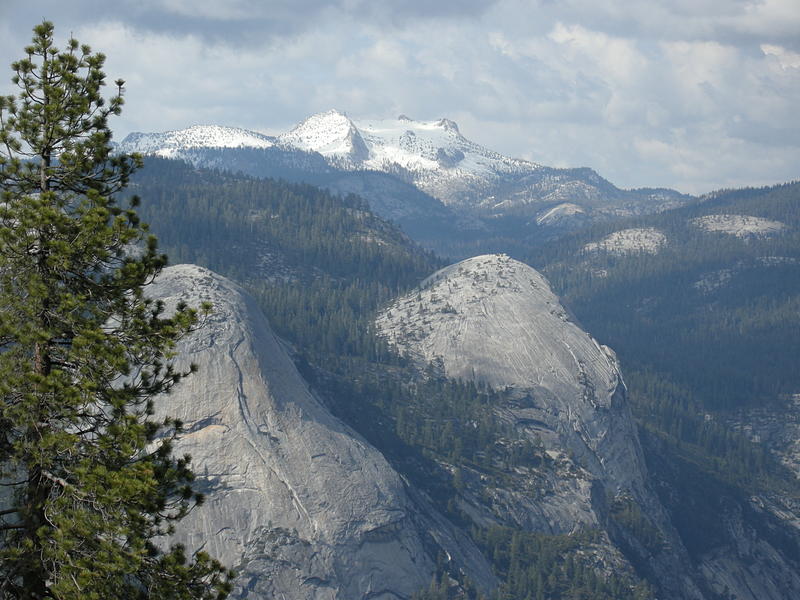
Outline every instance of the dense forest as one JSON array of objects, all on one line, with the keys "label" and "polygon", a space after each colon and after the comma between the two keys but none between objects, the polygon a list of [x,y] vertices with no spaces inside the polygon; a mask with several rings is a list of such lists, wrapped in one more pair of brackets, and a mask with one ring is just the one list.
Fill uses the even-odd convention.
[{"label": "dense forest", "polygon": [[[796,478],[765,448],[732,424],[749,422],[750,410],[784,411],[800,387],[797,358],[800,354],[800,183],[765,188],[724,191],[712,194],[696,205],[658,214],[595,226],[531,251],[526,259],[545,274],[584,326],[597,338],[615,349],[622,363],[632,408],[639,422],[644,445],[654,476],[664,482],[662,500],[670,507],[682,536],[690,549],[707,548],[723,534],[711,525],[727,497],[745,498],[754,491],[774,490],[797,498],[800,494]],[[584,247],[614,232],[632,228],[653,228],[665,235],[667,242],[655,253],[622,253],[587,251]],[[785,228],[773,236],[740,236],[699,229],[693,220],[708,215],[746,215],[784,223]]]},{"label": "dense forest", "polygon": [[[589,330],[619,353],[628,371],[634,370],[668,373],[671,380],[690,390],[697,403],[711,410],[728,410],[756,405],[800,389],[800,375],[795,368],[800,342],[800,311],[800,183],[771,188],[718,193],[698,205],[589,229],[532,252],[527,260],[545,272],[554,287]],[[656,252],[619,254],[584,250],[584,246],[610,233],[630,228],[655,228],[666,236],[667,243]],[[694,218],[718,214],[748,215],[785,223],[787,229],[773,236],[740,236],[706,231],[692,223]]]}]

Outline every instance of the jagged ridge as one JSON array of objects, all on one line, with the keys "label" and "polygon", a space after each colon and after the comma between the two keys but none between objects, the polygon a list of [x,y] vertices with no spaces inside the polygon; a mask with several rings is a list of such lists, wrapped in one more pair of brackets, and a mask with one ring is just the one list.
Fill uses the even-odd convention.
[{"label": "jagged ridge", "polygon": [[[164,134],[131,134],[120,145],[121,151],[135,151],[183,158],[198,166],[219,166],[214,160],[189,152],[193,148],[213,146],[266,148],[274,142],[280,149],[319,153],[334,167],[347,171],[373,170],[396,175],[446,204],[464,211],[493,216],[521,215],[532,218],[531,225],[570,229],[590,219],[657,211],[687,203],[691,198],[669,190],[620,190],[590,169],[555,169],[524,160],[503,156],[463,137],[456,123],[447,119],[432,121],[416,121],[402,115],[396,119],[354,121],[342,112],[333,110],[311,116],[289,131],[274,139],[250,132],[225,128],[205,134],[192,129]],[[559,219],[549,218],[558,213]]]}]

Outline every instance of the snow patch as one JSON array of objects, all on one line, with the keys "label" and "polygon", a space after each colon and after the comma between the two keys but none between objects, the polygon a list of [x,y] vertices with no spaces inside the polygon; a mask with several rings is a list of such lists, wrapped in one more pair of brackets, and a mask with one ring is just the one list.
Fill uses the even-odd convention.
[{"label": "snow patch", "polygon": [[742,238],[756,237],[761,238],[769,237],[782,232],[788,227],[781,222],[752,216],[733,214],[718,214],[695,218],[690,221],[693,225],[709,232],[720,232]]},{"label": "snow patch", "polygon": [[274,145],[273,139],[268,136],[244,129],[218,126],[214,125],[196,125],[187,129],[170,131],[161,133],[131,133],[119,144],[118,151],[126,153],[138,153],[148,155],[154,155],[170,158],[179,156],[182,150],[198,148],[268,148]]},{"label": "snow patch", "polygon": [[554,225],[559,224],[576,216],[586,214],[586,211],[581,207],[572,203],[562,203],[552,208],[537,215],[536,219],[537,225]]},{"label": "snow patch", "polygon": [[667,242],[667,236],[656,228],[632,228],[615,232],[607,236],[600,241],[586,244],[583,249],[586,252],[597,252],[602,251],[617,255],[643,253],[656,254]]}]

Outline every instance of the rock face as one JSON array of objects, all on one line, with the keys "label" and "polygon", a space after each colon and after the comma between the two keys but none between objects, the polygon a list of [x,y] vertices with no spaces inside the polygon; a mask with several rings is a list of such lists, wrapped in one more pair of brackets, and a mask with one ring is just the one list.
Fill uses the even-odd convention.
[{"label": "rock face", "polygon": [[[490,503],[475,502],[465,493],[464,508],[477,521],[502,523],[548,533],[569,533],[581,527],[604,529],[609,519],[609,505],[633,500],[667,543],[661,548],[640,553],[655,572],[666,595],[677,598],[702,597],[687,574],[692,569],[661,504],[647,486],[645,465],[637,434],[626,403],[625,389],[613,351],[597,342],[571,320],[544,278],[535,270],[504,255],[488,255],[468,259],[437,272],[422,283],[419,290],[396,301],[377,318],[377,326],[382,335],[401,352],[409,355],[421,366],[434,363],[450,378],[481,382],[509,392],[506,404],[495,407],[496,413],[511,424],[519,436],[542,443],[554,462],[540,473],[517,473],[518,478],[532,480],[489,492]],[[618,568],[626,563],[614,542],[607,537],[601,559],[608,568]]]},{"label": "rock face", "polygon": [[[796,515],[797,507],[793,507],[795,513],[791,513],[787,507],[767,504],[761,498],[754,498],[749,505],[741,505],[731,502],[720,511],[720,517],[728,543],[701,556],[699,568],[709,588],[722,597],[728,596],[743,600],[777,600],[800,597],[800,574],[798,570],[796,553],[786,552],[779,542],[784,530],[795,530],[790,533],[797,536],[798,520]],[[756,512],[761,523],[773,521],[779,525],[773,530],[779,532],[776,539],[770,540],[745,514]],[[792,539],[787,534],[784,539]]]},{"label": "rock face", "polygon": [[624,398],[624,388],[615,356],[609,348],[600,345],[571,320],[544,278],[533,269],[504,255],[487,255],[466,260],[441,270],[423,282],[419,296],[412,294],[399,300],[380,316],[377,322],[380,331],[400,350],[412,354],[422,365],[440,359],[447,377],[483,382],[497,389],[513,388],[528,397],[530,406],[513,410],[519,423],[548,434],[553,444],[577,454],[588,469],[609,484],[615,492],[642,488],[646,469]]},{"label": "rock face", "polygon": [[176,454],[190,453],[201,489],[207,493],[207,502],[180,522],[175,538],[192,550],[202,547],[240,573],[233,598],[348,599],[404,599],[429,583],[436,566],[436,553],[442,550],[484,590],[495,585],[488,565],[474,546],[422,499],[411,500],[400,477],[377,451],[327,411],[309,390],[253,300],[230,281],[200,267],[182,265],[166,269],[150,289],[151,296],[165,300],[168,307],[182,300],[194,306],[207,299],[215,307],[204,328],[181,343],[178,351],[183,360],[197,364],[200,370],[159,402],[158,411],[182,419],[188,430],[176,446]]}]

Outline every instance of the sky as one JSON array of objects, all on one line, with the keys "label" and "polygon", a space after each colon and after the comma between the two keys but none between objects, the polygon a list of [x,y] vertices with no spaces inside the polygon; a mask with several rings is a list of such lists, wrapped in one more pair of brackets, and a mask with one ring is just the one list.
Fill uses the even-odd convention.
[{"label": "sky", "polygon": [[[554,167],[591,167],[619,187],[668,187],[696,195],[722,188],[768,185],[800,178],[800,0],[273,0],[0,0],[0,67],[22,57],[34,25],[47,18],[55,23],[57,40],[62,43],[71,35],[105,54],[108,80],[126,80],[126,104],[122,115],[111,122],[117,140],[134,131],[167,131],[204,123],[233,126],[274,134],[286,131],[310,115],[335,108],[354,118],[387,118],[404,114],[418,120],[453,119],[464,136],[495,151]],[[13,93],[10,68],[0,80],[0,94]]]}]

